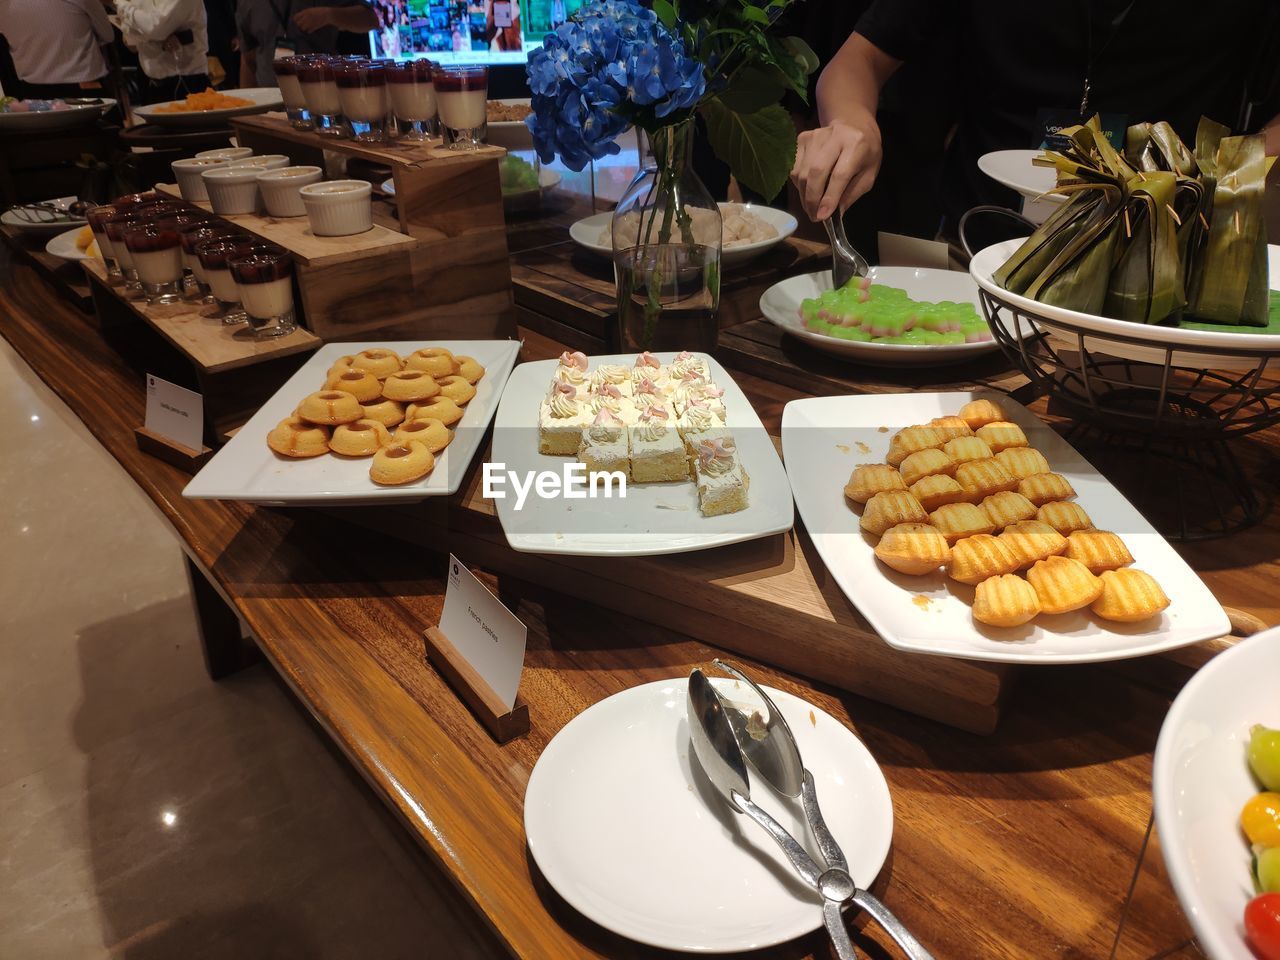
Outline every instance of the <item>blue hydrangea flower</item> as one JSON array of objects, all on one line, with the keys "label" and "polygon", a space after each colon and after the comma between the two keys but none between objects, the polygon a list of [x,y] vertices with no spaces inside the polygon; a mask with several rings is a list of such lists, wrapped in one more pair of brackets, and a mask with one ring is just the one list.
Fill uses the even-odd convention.
[{"label": "blue hydrangea flower", "polygon": [[691,110],[707,90],[704,67],[688,54],[679,32],[666,29],[653,12],[634,0],[592,0],[568,21],[546,36],[542,47],[531,54],[527,68],[532,96],[532,112],[526,121],[541,161],[550,163],[557,155],[572,170],[580,170],[591,160],[619,152],[615,139],[633,122],[651,128],[678,111]]}]

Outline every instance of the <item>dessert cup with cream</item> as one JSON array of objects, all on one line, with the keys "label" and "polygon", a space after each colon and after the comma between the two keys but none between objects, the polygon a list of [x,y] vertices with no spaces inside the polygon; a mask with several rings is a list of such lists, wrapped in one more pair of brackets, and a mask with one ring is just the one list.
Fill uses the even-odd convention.
[{"label": "dessert cup with cream", "polygon": [[[165,215],[153,221],[155,225],[176,231],[179,236],[179,248],[181,251],[181,235],[184,230],[196,228],[209,222],[210,216],[202,210],[194,209]],[[185,299],[192,300],[195,289],[195,282],[185,258],[180,257],[182,264],[182,277],[179,284],[179,289]]]},{"label": "dessert cup with cream", "polygon": [[396,64],[387,70],[388,89],[391,107],[405,139],[412,141],[423,141],[437,135],[437,103],[433,80],[433,64],[428,60],[420,59]]},{"label": "dessert cup with cream", "polygon": [[178,303],[182,298],[181,280],[183,268],[178,230],[163,221],[152,222],[137,222],[123,232],[124,242],[149,305]]},{"label": "dessert cup with cream", "polygon": [[267,212],[270,216],[278,218],[300,217],[305,215],[306,211],[298,192],[301,187],[320,182],[323,178],[323,172],[319,166],[297,166],[260,172],[257,180],[260,194]]},{"label": "dessert cup with cream", "polygon": [[196,157],[176,160],[171,163],[171,168],[175,176],[180,193],[185,200],[193,202],[207,201],[208,197],[202,177],[204,171],[214,166],[230,162],[227,158],[211,157],[200,158]]},{"label": "dessert cup with cream", "polygon": [[310,115],[298,76],[298,67],[305,59],[301,57],[284,57],[273,61],[273,69],[289,121],[294,128],[306,130],[313,129],[314,125]]},{"label": "dessert cup with cream", "polygon": [[229,262],[230,271],[239,293],[241,304],[256,337],[266,339],[285,335],[296,329],[293,301],[293,261],[288,251],[270,245],[254,246],[242,256],[233,257]]},{"label": "dessert cup with cream", "polygon": [[228,264],[231,259],[248,255],[254,247],[261,244],[242,237],[219,237],[196,244],[196,250],[207,282],[214,296],[218,309],[214,316],[227,326],[247,322],[247,316],[240,303],[240,294]]},{"label": "dessert cup with cream", "polygon": [[453,150],[474,150],[485,142],[487,131],[487,104],[488,70],[486,66],[468,65],[464,66],[438,66],[433,71],[433,84],[440,124],[446,145]]},{"label": "dessert cup with cream", "polygon": [[305,103],[317,132],[328,136],[343,137],[347,135],[341,112],[341,106],[335,76],[335,63],[327,58],[311,58],[297,65],[296,73]]},{"label": "dessert cup with cream", "polygon": [[216,221],[208,220],[179,230],[179,235],[184,267],[190,272],[192,281],[185,291],[187,299],[211,304],[215,302],[196,251],[197,246],[201,243],[215,239],[227,238],[235,235],[235,229]]},{"label": "dessert cup with cream", "polygon": [[288,157],[281,155],[264,155],[218,165],[206,170],[202,174],[213,212],[222,215],[252,214],[258,210],[258,195],[257,176],[266,169],[284,169],[289,163]]},{"label": "dessert cup with cream", "polygon": [[122,282],[123,276],[109,237],[106,232],[106,223],[119,212],[116,207],[109,205],[102,205],[89,208],[85,215],[107,270],[108,282],[113,283]]},{"label": "dessert cup with cream", "polygon": [[339,180],[313,184],[299,188],[299,194],[305,207],[312,231],[317,236],[348,236],[368,231],[372,226],[371,183],[363,180]]},{"label": "dessert cup with cream", "polygon": [[387,84],[387,71],[385,65],[378,63],[350,61],[335,67],[335,77],[342,111],[351,128],[353,140],[364,142],[378,142],[385,139],[386,119],[390,108]]}]

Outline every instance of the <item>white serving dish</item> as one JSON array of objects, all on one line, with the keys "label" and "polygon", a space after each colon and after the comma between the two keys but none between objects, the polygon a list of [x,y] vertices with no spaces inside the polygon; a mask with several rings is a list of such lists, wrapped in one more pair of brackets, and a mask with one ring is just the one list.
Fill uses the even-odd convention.
[{"label": "white serving dish", "polygon": [[[880,366],[928,366],[965,361],[1001,349],[995,340],[949,345],[915,345],[849,341],[808,330],[799,315],[802,300],[816,297],[835,286],[830,269],[789,278],[774,284],[760,298],[761,313],[780,329],[826,353]],[[980,317],[982,313],[976,285],[967,273],[927,268],[875,266],[867,273],[872,281],[902,288],[915,300],[971,302]]]},{"label": "white serving dish", "polygon": [[[0,113],[0,132],[46,132],[72,128],[93,122],[117,104],[112,98],[101,98],[100,103],[70,106],[66,110],[14,113],[8,112]],[[39,99],[56,99],[54,98],[35,98]]]},{"label": "white serving dish", "polygon": [[[792,528],[794,515],[785,472],[772,441],[745,395],[716,359],[700,355],[708,362],[714,383],[723,388],[728,425],[737,443],[740,459],[750,479],[749,507],[739,513],[703,518],[694,482],[628,485],[626,499],[600,497],[588,499],[540,498],[531,493],[519,511],[513,494],[494,501],[509,545],[516,551],[586,556],[645,556],[695,551],[782,533]],[[506,387],[496,419],[491,461],[522,476],[543,471],[559,472],[576,458],[538,454],[538,406],[549,390],[557,360],[524,363],[515,369]],[[591,357],[591,369],[610,363],[633,365],[634,355]],[[671,362],[674,353],[658,353],[663,363]]]},{"label": "white serving dish", "polygon": [[1044,150],[1012,149],[991,152],[981,156],[977,162],[979,169],[990,178],[1028,198],[1034,199],[1046,194],[1055,202],[1061,202],[1065,197],[1054,192],[1057,182],[1056,168],[1034,165],[1033,159],[1044,154]]},{"label": "white serving dish", "polygon": [[[822,927],[821,899],[798,879],[776,843],[755,822],[733,812],[707,781],[688,740],[686,677],[633,686],[594,705],[567,723],[546,746],[531,773],[525,795],[524,822],[530,853],[552,887],[578,912],[615,933],[654,947],[691,952],[736,953],[785,942]],[[813,775],[826,822],[849,861],[851,875],[860,886],[868,888],[882,867],[892,841],[893,805],[883,774],[864,745],[840,722],[816,706],[790,694],[765,687],[786,720]],[[751,796],[817,856],[798,803],[775,794],[755,775]],[[715,679],[718,689],[732,698],[734,681]]]},{"label": "white serving dish", "polygon": [[229,162],[227,158],[219,157],[192,157],[173,161],[171,165],[181,196],[186,200],[193,202],[209,201],[208,195],[202,175],[205,171]]},{"label": "white serving dish", "polygon": [[[328,343],[320,348],[256,413],[187,485],[183,496],[195,499],[221,499],[277,505],[346,505],[357,503],[410,502],[455,493],[486,432],[519,351],[520,342],[491,340],[475,341],[421,340],[417,341]],[[442,346],[457,354],[473,356],[486,370],[449,446],[438,455],[434,472],[417,482],[397,487],[379,487],[368,477],[371,458],[351,459],[328,455],[295,461],[275,455],[266,445],[267,434],[278,422],[290,416],[302,398],[323,388],[328,370],[340,356],[378,347],[394,350],[403,357],[424,346]]]},{"label": "white serving dish", "polygon": [[[786,211],[754,204],[736,204],[774,226],[779,235],[768,240],[722,249],[721,256],[722,267],[727,268],[735,267],[752,260],[780,244],[796,230],[798,221]],[[611,261],[613,256],[612,245],[599,242],[602,232],[609,227],[613,212],[603,212],[581,219],[570,226],[570,238],[582,248]],[[722,203],[721,208],[730,205]]]},{"label": "white serving dish", "polygon": [[[80,249],[76,244],[77,239],[83,227],[76,227],[52,237],[45,246],[46,253],[71,261],[78,261],[91,259],[91,255]],[[101,259],[100,255],[95,259]]]},{"label": "white serving dish", "polygon": [[[807,531],[834,580],[881,637],[894,648],[976,660],[1030,663],[1075,663],[1114,660],[1156,653],[1227,634],[1231,625],[1217,600],[1181,557],[1101,474],[1034,414],[1007,396],[983,393],[953,392],[809,398],[790,402],[784,410],[782,437],[784,456],[797,505]],[[884,461],[892,434],[900,428],[956,413],[965,402],[980,397],[992,398],[1045,456],[1054,471],[1067,477],[1096,528],[1121,534],[1137,566],[1157,579],[1172,603],[1160,616],[1136,624],[1107,623],[1084,611],[1039,618],[1020,628],[993,628],[974,622],[971,612],[973,588],[948,579],[941,570],[924,577],[905,577],[880,564],[873,554],[874,539],[859,532],[859,517],[841,491],[855,466]]]},{"label": "white serving dish", "polygon": [[[9,209],[0,214],[0,222],[21,232],[37,236],[50,237],[62,233],[75,226],[84,225],[88,221],[83,217],[76,217],[72,219],[53,222],[35,222],[22,219],[15,210]],[[44,202],[53,204],[64,211],[78,200],[75,195],[50,199]]]},{"label": "white serving dish", "polygon": [[[1024,241],[1013,239],[987,247],[976,254],[970,263],[970,274],[978,285],[995,297],[1042,319],[1043,326],[1074,341],[1076,334],[1055,321],[1086,331],[1085,345],[1088,350],[1123,358],[1164,365],[1166,361],[1166,347],[1172,347],[1174,365],[1223,369],[1251,369],[1257,365],[1256,359],[1235,359],[1195,352],[1197,348],[1232,350],[1256,350],[1280,354],[1280,334],[1221,332],[1128,322],[1056,307],[1005,290],[994,281],[993,275]],[[1280,289],[1280,246],[1268,245],[1269,286],[1272,290]],[[1099,340],[1086,335],[1091,331],[1105,336],[1119,335],[1147,341],[1153,344],[1121,344],[1109,339]]]},{"label": "white serving dish", "polygon": [[262,171],[259,167],[244,166],[229,162],[207,168],[201,175],[213,213],[220,215],[238,215],[253,214],[257,212],[259,203],[257,176]]},{"label": "white serving dish", "polygon": [[[500,146],[512,151],[527,151],[533,149],[532,135],[524,121],[487,121],[486,126],[486,142],[491,145]],[[508,98],[490,101],[510,106],[519,105],[529,106],[531,98]]]},{"label": "white serving dish", "polygon": [[347,236],[364,232],[372,228],[371,183],[361,180],[337,180],[312,184],[299,188],[299,193],[314,234],[318,236]]},{"label": "white serving dish", "polygon": [[179,101],[172,101],[135,107],[133,113],[140,118],[161,127],[203,127],[220,126],[230,117],[266,112],[283,106],[283,101],[278,87],[260,87],[223,90],[219,92],[253,101],[248,105],[200,111],[165,112],[159,109]]},{"label": "white serving dish", "polygon": [[1239,813],[1248,799],[1261,790],[1248,768],[1247,753],[1251,726],[1259,723],[1272,728],[1280,727],[1280,698],[1277,694],[1277,679],[1280,675],[1280,627],[1243,640],[1210,660],[1182,689],[1163,722],[1155,752],[1152,777],[1154,810],[1161,851],[1176,895],[1195,932],[1200,947],[1211,960],[1257,960],[1243,937],[1243,911],[1254,895],[1250,867],[1250,848],[1239,827]]},{"label": "white serving dish", "polygon": [[299,193],[301,187],[320,182],[323,178],[323,170],[317,166],[298,166],[259,172],[257,183],[267,214],[279,218],[288,218],[306,216],[306,209]]},{"label": "white serving dish", "polygon": [[194,155],[196,159],[242,160],[253,156],[252,148],[236,146],[212,149],[198,152]]}]

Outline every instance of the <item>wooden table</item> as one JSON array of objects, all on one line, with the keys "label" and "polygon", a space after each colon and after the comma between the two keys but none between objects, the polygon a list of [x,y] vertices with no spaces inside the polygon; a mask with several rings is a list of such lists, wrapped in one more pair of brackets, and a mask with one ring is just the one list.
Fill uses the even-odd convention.
[{"label": "wooden table", "polygon": [[[216,677],[242,664],[237,613],[270,663],[432,858],[475,905],[477,920],[515,955],[552,958],[669,956],[622,940],[578,916],[546,886],[527,854],[521,825],[522,795],[532,766],[551,737],[578,712],[612,693],[648,680],[683,675],[716,652],[705,644],[547,592],[528,593],[518,613],[529,623],[529,647],[522,689],[534,719],[530,736],[497,747],[437,674],[423,662],[421,631],[438,620],[444,558],[385,539],[358,538],[326,514],[181,499],[188,475],[137,451],[132,436],[143,407],[142,377],[69,307],[49,297],[46,284],[21,264],[0,285],[0,332],[79,416],[172,523],[188,556],[210,670]],[[1169,660],[1027,671],[995,735],[974,736],[760,666],[765,681],[807,698],[850,725],[882,765],[895,800],[895,844],[874,889],[940,958],[1189,958],[1198,956],[1150,835],[1150,755],[1169,700],[1188,673]],[[1275,594],[1277,517],[1236,538],[1183,550],[1221,600],[1272,623],[1280,618]],[[792,390],[744,374],[740,380],[772,428]],[[821,933],[754,956],[765,958],[829,957]],[[863,928],[855,940],[870,957],[896,956],[876,928]],[[1251,440],[1253,454],[1274,465],[1279,444],[1274,434]],[[558,352],[559,344],[529,334],[526,357]]]}]

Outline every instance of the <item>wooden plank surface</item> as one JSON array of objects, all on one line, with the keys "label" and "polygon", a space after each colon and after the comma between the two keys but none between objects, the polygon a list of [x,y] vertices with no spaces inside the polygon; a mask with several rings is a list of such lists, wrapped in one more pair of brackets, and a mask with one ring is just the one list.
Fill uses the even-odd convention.
[{"label": "wooden plank surface", "polygon": [[272,359],[315,350],[323,342],[301,326],[289,334],[271,339],[256,339],[247,324],[229,326],[208,315],[213,307],[199,303],[187,302],[150,306],[145,301],[125,298],[122,287],[112,286],[107,280],[105,264],[95,259],[82,261],[83,269],[101,295],[116,300],[156,330],[204,373],[219,373]]},{"label": "wooden plank surface", "polygon": [[[65,306],[48,300],[46,286],[21,267],[0,286],[0,331],[79,416],[170,520],[191,557],[231,602],[274,667],[426,851],[476,907],[477,917],[515,956],[670,958],[613,936],[576,914],[548,887],[527,854],[521,824],[522,797],[532,765],[551,737],[584,707],[639,682],[681,675],[711,658],[716,648],[549,591],[528,594],[519,611],[531,627],[523,689],[533,720],[529,736],[498,747],[422,656],[420,631],[437,623],[443,587],[444,557],[388,539],[350,538],[331,516],[180,498],[187,475],[137,452],[131,433],[143,406],[142,388],[127,365]],[[873,888],[940,958],[1080,958],[1185,956],[1191,932],[1147,842],[1151,749],[1170,698],[1183,678],[1134,676],[1100,665],[1029,671],[1008,705],[1005,722],[991,738],[973,736],[746,661],[763,680],[811,700],[854,730],[882,765],[895,801],[894,851]],[[1243,597],[1247,613],[1275,622],[1279,520],[1273,513],[1264,526],[1225,541],[1182,548],[1219,598]],[[770,427],[794,391],[745,375],[740,378]],[[831,950],[819,932],[751,958],[828,958]],[[880,932],[859,921],[854,942],[871,957],[897,956]],[[1274,433],[1256,440],[1273,465],[1280,445]],[[103,390],[114,402],[102,410]]]},{"label": "wooden plank surface", "polygon": [[[308,217],[278,218],[256,214],[229,215],[219,214],[220,218],[264,239],[281,246],[293,253],[301,263],[310,266],[323,267],[384,256],[388,253],[413,250],[418,244],[417,240],[385,225],[375,222],[369,231],[347,237],[326,237],[313,234]],[[180,197],[177,184],[156,184],[157,191]],[[205,200],[193,204],[206,211],[211,211],[211,204]]]},{"label": "wooden plank surface", "polygon": [[92,302],[88,282],[78,264],[47,253],[45,247],[50,237],[35,237],[7,225],[0,225],[0,236],[14,253],[35,268],[49,284],[81,310],[92,313]]}]

